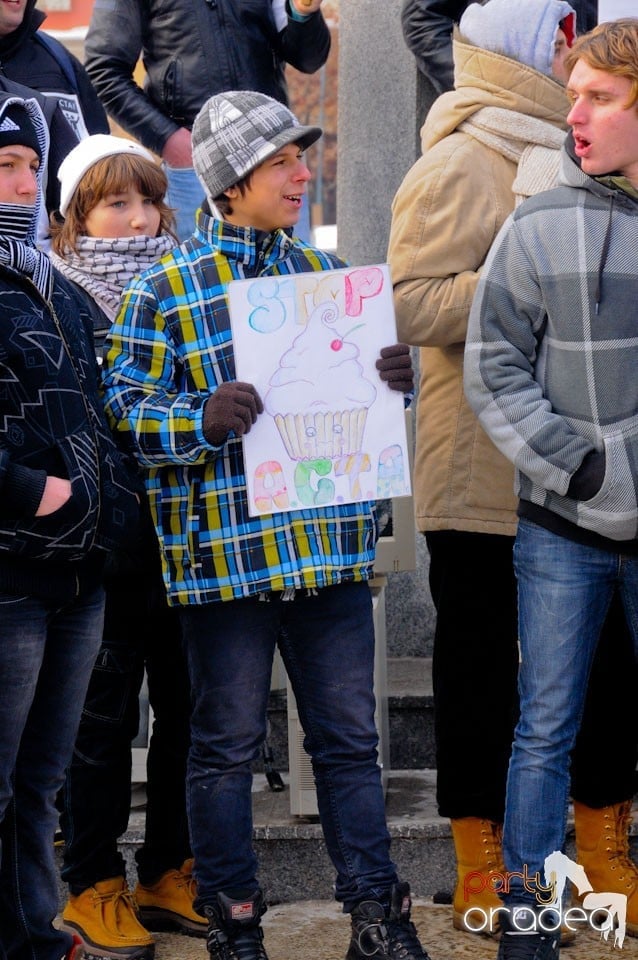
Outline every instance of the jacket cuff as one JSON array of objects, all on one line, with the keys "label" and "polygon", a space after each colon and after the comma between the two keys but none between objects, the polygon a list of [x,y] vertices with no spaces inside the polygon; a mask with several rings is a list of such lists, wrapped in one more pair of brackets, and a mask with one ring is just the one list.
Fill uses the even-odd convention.
[{"label": "jacket cuff", "polygon": [[8,468],[2,488],[3,496],[3,511],[19,517],[34,517],[42,500],[48,474],[43,470],[36,470],[17,464],[11,464]]}]

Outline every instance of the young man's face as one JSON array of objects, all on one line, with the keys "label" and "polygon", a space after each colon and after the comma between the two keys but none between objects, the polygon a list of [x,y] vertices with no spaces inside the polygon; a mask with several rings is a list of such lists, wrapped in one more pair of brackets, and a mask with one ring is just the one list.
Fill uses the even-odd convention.
[{"label": "young man's face", "polygon": [[567,84],[567,92],[572,104],[567,120],[572,128],[576,155],[580,159],[583,172],[595,176],[616,173],[627,177],[638,189],[638,108],[635,104],[627,108],[632,84],[628,78],[616,76],[589,66],[582,58],[576,62]]},{"label": "young man's face", "polygon": [[302,200],[311,175],[304,161],[301,148],[295,143],[285,146],[255,169],[243,196],[235,186],[226,191],[232,203],[232,212],[224,217],[236,226],[248,226],[269,232],[279,228],[293,227],[299,219]]},{"label": "young man's face", "polygon": [[18,28],[23,21],[27,0],[0,0],[0,36],[6,35],[12,32]]},{"label": "young man's face", "polygon": [[22,145],[0,147],[0,203],[7,203],[33,205],[36,200],[38,186],[36,174],[39,167],[39,157],[33,149]]}]

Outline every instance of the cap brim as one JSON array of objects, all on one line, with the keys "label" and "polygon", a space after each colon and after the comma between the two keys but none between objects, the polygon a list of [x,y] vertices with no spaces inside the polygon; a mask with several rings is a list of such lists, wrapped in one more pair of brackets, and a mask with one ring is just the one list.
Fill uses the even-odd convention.
[{"label": "cap brim", "polygon": [[273,148],[269,155],[276,152],[283,147],[291,143],[298,143],[301,148],[305,150],[318,140],[322,136],[323,130],[318,127],[300,125],[288,129],[272,137],[271,143]]}]

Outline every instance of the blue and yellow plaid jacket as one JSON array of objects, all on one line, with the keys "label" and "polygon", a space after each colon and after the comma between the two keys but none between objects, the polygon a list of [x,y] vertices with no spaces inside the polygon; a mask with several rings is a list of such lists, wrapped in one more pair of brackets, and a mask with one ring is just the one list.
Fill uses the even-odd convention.
[{"label": "blue and yellow plaid jacket", "polygon": [[226,288],[230,280],[333,269],[346,265],[338,258],[294,240],[281,230],[268,234],[218,221],[200,211],[194,236],[133,281],[126,292],[108,339],[103,384],[107,415],[116,429],[126,435],[144,472],[150,504],[162,551],[165,582],[170,605],[200,604],[236,599],[275,589],[320,587],[371,577],[377,533],[374,504],[368,502],[250,517],[241,440],[232,436],[220,449],[212,446],[203,435],[203,409],[206,400],[220,383],[236,379]]}]

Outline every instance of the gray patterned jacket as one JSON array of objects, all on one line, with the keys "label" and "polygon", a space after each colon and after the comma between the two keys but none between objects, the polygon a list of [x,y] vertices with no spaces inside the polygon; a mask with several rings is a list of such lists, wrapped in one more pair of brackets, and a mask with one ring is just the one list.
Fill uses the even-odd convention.
[{"label": "gray patterned jacket", "polygon": [[[503,225],[488,256],[471,310],[465,356],[465,389],[468,400],[492,440],[516,466],[516,491],[520,498],[613,541],[636,540],[638,523],[638,202],[622,190],[606,186],[584,174],[569,153],[569,140],[563,151],[560,186],[524,202]],[[604,477],[588,500],[572,497],[574,476],[595,451],[604,455]]]}]

